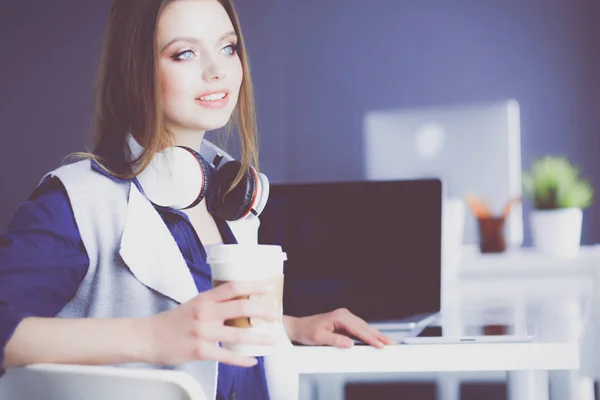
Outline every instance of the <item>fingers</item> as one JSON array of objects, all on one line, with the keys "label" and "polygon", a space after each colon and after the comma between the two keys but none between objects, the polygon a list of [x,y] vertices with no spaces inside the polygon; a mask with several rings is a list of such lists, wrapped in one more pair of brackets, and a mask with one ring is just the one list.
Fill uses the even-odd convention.
[{"label": "fingers", "polygon": [[273,345],[277,343],[277,340],[274,336],[255,332],[250,329],[225,326],[220,325],[218,326],[214,326],[209,329],[197,330],[195,336],[199,337],[203,340],[214,342],[220,341],[221,342],[241,344],[262,345]]},{"label": "fingers", "polygon": [[273,284],[261,281],[237,281],[235,282],[228,282],[203,293],[198,295],[215,302],[221,302],[234,299],[239,297],[252,295],[253,294],[264,294],[272,292],[274,289]]},{"label": "fingers", "polygon": [[334,346],[340,348],[350,348],[354,346],[354,343],[352,339],[346,336],[337,333],[327,332],[322,332],[317,339],[318,344],[328,346]]},{"label": "fingers", "polygon": [[213,360],[224,363],[236,366],[245,367],[251,367],[257,364],[257,359],[253,357],[245,356],[241,355],[214,345],[206,348],[204,352],[205,359]]},{"label": "fingers", "polygon": [[378,330],[369,325],[365,322],[361,320],[366,328],[374,336],[382,343],[385,345],[392,345],[397,344],[394,340],[388,337],[382,333]]},{"label": "fingers", "polygon": [[233,300],[219,303],[215,305],[215,311],[219,319],[226,320],[241,317],[261,318],[270,321],[278,319],[281,315],[281,311],[273,303],[265,302],[258,300],[251,300],[245,299],[243,300]]},{"label": "fingers", "polygon": [[378,331],[377,330],[377,335],[376,335],[379,340],[386,345],[396,345],[397,343],[398,342],[389,337]]},{"label": "fingers", "polygon": [[374,347],[381,348],[385,347],[385,344],[377,338],[378,337],[367,330],[363,328],[352,326],[345,326],[344,329],[351,335],[364,342],[365,343]]},{"label": "fingers", "polygon": [[387,344],[391,344],[379,331],[369,325],[362,319],[349,312],[347,312],[342,314],[339,319],[338,325],[343,329],[353,336],[367,344],[379,348],[383,348]]}]

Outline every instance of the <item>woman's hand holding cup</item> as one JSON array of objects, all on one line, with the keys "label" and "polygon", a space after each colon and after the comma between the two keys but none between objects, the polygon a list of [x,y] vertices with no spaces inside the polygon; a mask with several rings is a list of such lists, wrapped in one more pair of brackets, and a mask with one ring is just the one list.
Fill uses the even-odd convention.
[{"label": "woman's hand holding cup", "polygon": [[225,325],[226,321],[238,318],[257,318],[271,321],[281,319],[281,309],[272,303],[252,299],[251,295],[262,295],[270,293],[275,289],[271,283],[259,281],[235,281],[228,282],[201,293],[190,301],[176,308],[156,315],[145,320],[144,333],[148,339],[146,344],[147,361],[154,364],[173,365],[196,360],[213,360],[233,365],[249,367],[256,364],[257,359],[219,347],[218,342],[223,342],[244,345],[272,345],[277,342],[274,336],[248,329]]}]

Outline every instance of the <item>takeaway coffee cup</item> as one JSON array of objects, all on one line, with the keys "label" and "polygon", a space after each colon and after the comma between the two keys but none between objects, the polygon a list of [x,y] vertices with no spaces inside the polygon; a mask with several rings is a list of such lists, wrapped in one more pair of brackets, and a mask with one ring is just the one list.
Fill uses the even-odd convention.
[{"label": "takeaway coffee cup", "polygon": [[[210,246],[207,250],[207,261],[211,267],[213,288],[231,281],[265,281],[273,284],[274,291],[267,294],[244,296],[274,304],[280,312],[281,317],[274,321],[267,321],[262,319],[245,317],[227,320],[226,325],[252,330],[277,337],[281,335],[283,325],[283,309],[282,305],[284,277],[283,270],[284,262],[287,258],[286,253],[282,252],[281,246],[257,244],[224,244]],[[229,343],[222,343],[223,348],[231,350],[237,353],[252,356],[261,356],[271,354],[276,345],[256,345]]]}]

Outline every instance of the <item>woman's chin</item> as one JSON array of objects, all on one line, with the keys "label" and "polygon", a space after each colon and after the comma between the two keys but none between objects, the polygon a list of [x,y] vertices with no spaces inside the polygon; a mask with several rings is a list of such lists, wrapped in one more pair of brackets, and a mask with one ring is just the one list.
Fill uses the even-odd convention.
[{"label": "woman's chin", "polygon": [[218,130],[226,126],[229,122],[231,118],[231,113],[219,113],[222,115],[202,113],[204,114],[201,116],[193,116],[193,118],[186,118],[182,116],[179,118],[167,118],[166,124],[172,131],[177,132],[179,131],[192,133],[195,132],[202,132]]},{"label": "woman's chin", "polygon": [[204,131],[211,131],[220,129],[226,126],[231,119],[231,115],[228,115],[225,117],[203,118],[201,121],[196,121],[193,125],[193,129]]}]

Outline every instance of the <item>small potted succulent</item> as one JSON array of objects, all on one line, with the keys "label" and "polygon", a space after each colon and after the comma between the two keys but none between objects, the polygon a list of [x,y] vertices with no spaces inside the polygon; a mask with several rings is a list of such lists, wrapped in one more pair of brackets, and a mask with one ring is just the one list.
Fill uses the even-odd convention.
[{"label": "small potted succulent", "polygon": [[593,200],[593,188],[587,180],[581,178],[579,170],[564,157],[546,156],[533,162],[530,170],[523,173],[524,194],[533,202],[533,210],[530,216],[531,233],[534,247],[540,252],[554,256],[569,257],[577,255],[580,247],[583,216],[583,210],[591,205]]}]

